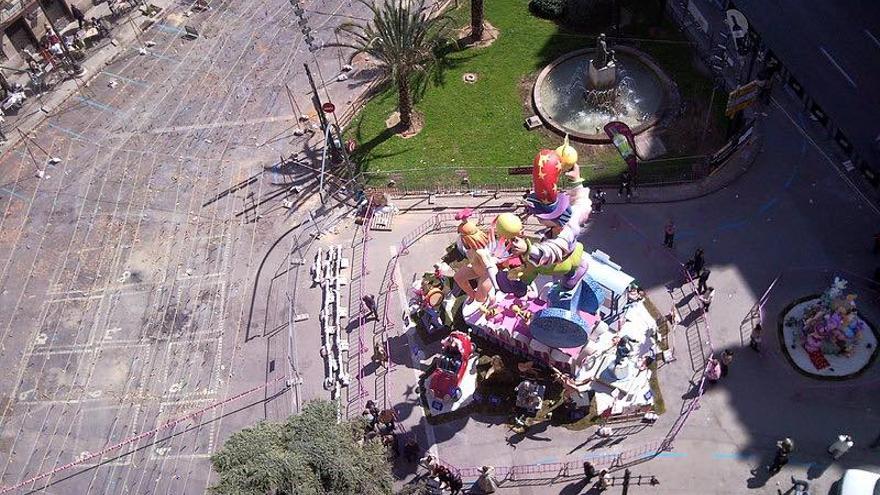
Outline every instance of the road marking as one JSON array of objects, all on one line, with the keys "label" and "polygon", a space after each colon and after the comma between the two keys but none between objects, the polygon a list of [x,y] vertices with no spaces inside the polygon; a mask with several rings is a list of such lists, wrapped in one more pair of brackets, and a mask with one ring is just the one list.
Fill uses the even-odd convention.
[{"label": "road marking", "polygon": [[[167,61],[175,63],[181,63],[177,59],[159,54],[149,50],[146,50],[146,54],[158,59]],[[140,49],[137,47],[133,47],[132,50],[137,51]]]},{"label": "road marking", "polygon": [[23,200],[28,201],[31,199],[29,198],[24,196],[14,191],[7,188],[0,188],[0,192],[4,192],[10,194]]},{"label": "road marking", "polygon": [[104,104],[90,98],[81,96],[77,96],[76,98],[87,105],[105,111],[112,113],[118,113],[118,110],[111,106],[106,104]]},{"label": "road marking", "polygon": [[832,159],[807,132],[803,127],[798,124],[795,120],[774,97],[771,97],[773,102],[789,120],[827,161],[838,175],[861,199],[865,205],[869,207],[876,215],[880,216],[880,210],[850,179],[845,172],[840,170]]},{"label": "road marking", "polygon": [[185,30],[174,26],[170,26],[162,23],[157,23],[153,25],[161,31],[176,34],[183,34],[187,32]]},{"label": "road marking", "polygon": [[880,48],[880,40],[879,40],[867,29],[862,30],[865,34],[867,36]]},{"label": "road marking", "polygon": [[820,47],[820,50],[828,59],[840,72],[848,81],[854,88],[857,86],[853,80],[848,74],[837,62],[825,49],[824,47]]},{"label": "road marking", "polygon": [[85,136],[81,134],[67,128],[56,125],[50,122],[48,123],[48,127],[69,135],[77,139],[84,141],[89,141]]},{"label": "road marking", "polygon": [[105,75],[119,79],[135,85],[145,87],[149,86],[149,83],[142,81],[128,78],[118,74],[111,72],[102,70],[100,73]]}]

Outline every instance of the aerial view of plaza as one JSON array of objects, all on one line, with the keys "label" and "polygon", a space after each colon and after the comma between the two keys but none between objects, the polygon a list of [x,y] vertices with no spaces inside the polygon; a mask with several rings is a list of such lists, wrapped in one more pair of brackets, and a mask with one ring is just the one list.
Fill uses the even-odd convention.
[{"label": "aerial view of plaza", "polygon": [[0,467],[0,494],[317,495],[626,494],[880,495],[880,1],[871,0],[0,0]]}]

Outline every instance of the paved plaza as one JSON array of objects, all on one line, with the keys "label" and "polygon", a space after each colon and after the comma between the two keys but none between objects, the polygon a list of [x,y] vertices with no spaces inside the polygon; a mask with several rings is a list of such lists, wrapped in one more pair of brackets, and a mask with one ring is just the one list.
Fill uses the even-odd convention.
[{"label": "paved plaza", "polygon": [[[263,419],[283,419],[312,399],[326,398],[320,331],[321,293],[308,272],[317,251],[341,244],[348,261],[346,290],[349,385],[339,398],[343,416],[358,417],[367,399],[395,409],[403,429],[415,435],[421,447],[458,468],[528,466],[598,459],[662,442],[692,400],[707,358],[730,348],[735,354],[729,375],[707,390],[668,450],[631,467],[634,474],[657,476],[661,485],[630,487],[632,493],[683,494],[774,494],[789,487],[789,477],[811,478],[813,494],[826,494],[846,468],[880,470],[880,451],[867,448],[880,433],[880,364],[847,381],[819,381],[801,375],[788,363],[775,335],[779,316],[793,300],[822,292],[836,275],[849,280],[863,317],[880,325],[880,287],[870,280],[880,260],[871,250],[880,215],[875,199],[849,187],[859,177],[841,175],[803,117],[791,109],[782,91],[759,113],[757,151],[748,169],[710,191],[682,187],[641,192],[630,204],[610,195],[604,212],[592,216],[581,241],[588,250],[601,249],[633,276],[663,314],[676,306],[686,321],[669,335],[676,359],[660,368],[659,377],[667,411],[655,424],[623,423],[609,439],[552,426],[514,433],[500,416],[471,415],[433,426],[425,418],[416,388],[425,364],[412,359],[417,350],[430,357],[440,345],[423,343],[403,319],[409,288],[456,238],[452,230],[420,237],[390,270],[402,240],[438,215],[474,207],[488,218],[519,205],[520,195],[469,195],[393,200],[399,211],[389,232],[356,225],[347,188],[322,198],[317,193],[318,177],[311,167],[294,168],[284,179],[267,169],[288,154],[320,161],[320,140],[292,135],[299,116],[289,107],[285,83],[307,115],[312,107],[302,63],[319,61],[322,93],[345,108],[358,98],[373,78],[368,67],[357,65],[347,81],[334,82],[341,68],[336,55],[316,59],[305,49],[290,4],[285,0],[217,2],[213,9],[185,19],[203,34],[194,41],[179,37],[185,5],[170,4],[161,21],[140,36],[156,44],[141,56],[135,39],[106,66],[91,71],[88,82],[0,156],[0,360],[6,372],[0,375],[0,485],[16,493],[78,494],[99,493],[203,493],[212,481],[209,458],[231,433]],[[703,246],[716,295],[708,317],[701,316],[680,265]],[[503,481],[500,494],[586,493],[590,487],[574,474],[559,480],[547,475]],[[330,42],[335,25],[366,10],[355,3],[330,0],[313,6],[310,22],[318,38]],[[749,472],[772,457],[776,441],[788,435],[797,443],[790,465],[770,480]],[[766,332],[763,353],[750,350],[745,325],[761,301]],[[841,432],[852,435],[856,446],[834,462],[824,451]],[[381,318],[364,322],[360,295],[376,294]],[[372,364],[373,344],[388,339],[390,367]],[[663,247],[663,226],[671,219],[677,226],[675,249]],[[413,479],[417,466],[399,461],[393,468],[400,481]]]}]

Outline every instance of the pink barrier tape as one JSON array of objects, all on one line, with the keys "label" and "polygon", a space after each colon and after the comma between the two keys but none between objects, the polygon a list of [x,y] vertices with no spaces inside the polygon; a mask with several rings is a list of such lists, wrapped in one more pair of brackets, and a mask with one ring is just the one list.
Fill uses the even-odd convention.
[{"label": "pink barrier tape", "polygon": [[161,431],[171,428],[182,422],[208,411],[242,398],[255,392],[264,389],[277,382],[286,379],[285,375],[275,379],[195,411],[171,420],[151,430],[139,434],[107,447],[100,451],[83,457],[15,484],[0,489],[0,494],[7,493],[43,479],[48,478],[58,473],[77,466],[94,459],[150,436],[154,435]]},{"label": "pink barrier tape", "polygon": [[358,370],[357,377],[357,407],[356,414],[360,414],[363,409],[363,398],[368,395],[363,387],[363,371],[362,356],[365,350],[364,340],[363,336],[364,332],[365,317],[363,308],[364,288],[364,282],[367,271],[366,261],[367,259],[367,244],[369,236],[369,228],[372,222],[372,197],[370,197],[366,211],[371,214],[366,218],[362,224],[362,232],[363,236],[362,245],[360,274],[358,282],[358,294],[359,300],[357,303],[360,310],[358,313],[358,338],[357,361]]}]

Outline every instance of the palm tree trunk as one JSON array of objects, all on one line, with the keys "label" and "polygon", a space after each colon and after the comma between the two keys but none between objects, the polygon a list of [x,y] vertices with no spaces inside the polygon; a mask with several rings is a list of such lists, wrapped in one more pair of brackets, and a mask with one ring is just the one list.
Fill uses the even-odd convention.
[{"label": "palm tree trunk", "polygon": [[484,4],[483,0],[471,0],[471,37],[473,42],[481,41],[483,37],[483,30]]},{"label": "palm tree trunk", "polygon": [[402,131],[410,129],[412,122],[412,97],[410,87],[410,82],[407,74],[400,74],[396,76],[396,81],[398,89],[398,100],[399,122]]}]

